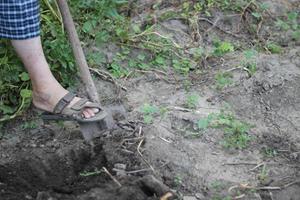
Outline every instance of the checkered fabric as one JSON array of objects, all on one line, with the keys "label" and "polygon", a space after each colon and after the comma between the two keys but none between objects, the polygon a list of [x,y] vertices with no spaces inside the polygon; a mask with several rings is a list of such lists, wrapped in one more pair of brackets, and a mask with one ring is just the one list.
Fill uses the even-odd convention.
[{"label": "checkered fabric", "polygon": [[39,36],[40,34],[40,27],[39,4],[39,0],[0,0],[0,38],[5,38],[19,40],[27,39]]}]

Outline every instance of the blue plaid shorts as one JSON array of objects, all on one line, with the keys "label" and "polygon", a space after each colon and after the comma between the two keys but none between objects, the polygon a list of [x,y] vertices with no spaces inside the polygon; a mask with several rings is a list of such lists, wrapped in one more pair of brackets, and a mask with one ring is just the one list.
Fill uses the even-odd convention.
[{"label": "blue plaid shorts", "polygon": [[17,40],[21,40],[36,37],[40,35],[40,27],[39,4],[39,0],[0,0],[0,38],[5,38]]}]

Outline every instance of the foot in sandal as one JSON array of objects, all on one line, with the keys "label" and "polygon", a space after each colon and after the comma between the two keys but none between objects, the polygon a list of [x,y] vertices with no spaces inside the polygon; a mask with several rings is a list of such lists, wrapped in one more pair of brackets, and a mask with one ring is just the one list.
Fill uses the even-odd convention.
[{"label": "foot in sandal", "polygon": [[73,120],[81,122],[85,122],[98,121],[104,119],[106,115],[104,111],[99,104],[90,102],[86,99],[77,97],[73,94],[62,88],[59,84],[57,90],[47,90],[50,91],[57,91],[54,93],[36,92],[35,90],[33,93],[33,104],[39,109],[48,112],[43,113],[42,117],[45,119],[49,119],[56,120],[54,119],[69,120]]}]

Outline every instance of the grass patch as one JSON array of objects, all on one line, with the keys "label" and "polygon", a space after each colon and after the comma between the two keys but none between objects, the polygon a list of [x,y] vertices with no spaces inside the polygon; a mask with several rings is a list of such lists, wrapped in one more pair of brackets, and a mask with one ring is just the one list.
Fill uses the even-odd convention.
[{"label": "grass patch", "polygon": [[187,96],[185,102],[185,107],[189,108],[190,109],[196,109],[200,98],[199,95],[195,94],[191,94]]},{"label": "grass patch", "polygon": [[212,114],[208,115],[208,117],[200,119],[198,122],[198,127],[200,130],[204,130],[208,128],[213,128],[222,129],[224,133],[223,141],[221,143],[224,147],[229,148],[242,149],[246,148],[251,140],[251,138],[249,134],[248,133],[252,126],[249,124],[245,122],[239,120],[230,112],[222,110],[221,113],[217,114]]},{"label": "grass patch", "polygon": [[151,105],[147,103],[146,103],[141,107],[140,111],[143,115],[143,119],[144,123],[149,124],[153,123],[154,118],[155,114],[158,114],[159,112],[159,111],[158,107]]},{"label": "grass patch", "polygon": [[216,74],[215,79],[216,89],[221,90],[225,87],[231,85],[233,82],[232,77],[233,79],[233,74],[229,72],[223,72],[225,73],[220,72]]}]

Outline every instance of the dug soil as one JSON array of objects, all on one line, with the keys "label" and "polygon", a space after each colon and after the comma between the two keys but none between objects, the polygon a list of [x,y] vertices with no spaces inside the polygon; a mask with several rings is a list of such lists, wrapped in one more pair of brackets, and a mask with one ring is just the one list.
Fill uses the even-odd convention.
[{"label": "dug soil", "polygon": [[[227,54],[224,58],[209,60],[201,74],[192,73],[188,76],[181,76],[172,72],[144,71],[138,75],[118,80],[118,84],[95,77],[96,84],[104,104],[118,111],[123,105],[127,116],[114,116],[118,121],[114,129],[94,139],[92,145],[84,140],[77,124],[69,122],[62,123],[44,122],[35,114],[30,111],[24,116],[5,125],[6,132],[0,141],[0,200],[111,200],[182,199],[186,200],[233,199],[258,200],[300,200],[300,44],[290,40],[281,54],[260,53],[256,56],[257,70],[252,77],[239,66],[242,52],[237,51]],[[252,139],[246,148],[224,148],[224,130],[211,127],[200,129],[198,123],[200,119],[205,119],[210,113],[219,113],[226,108],[231,110],[238,119],[253,125],[247,134]],[[189,28],[182,20],[172,19],[163,22],[178,43],[185,38]],[[233,73],[233,83],[220,91],[215,88],[215,76],[221,70]],[[281,1],[267,1],[272,5],[270,13],[285,5],[287,10],[300,6],[299,1]],[[151,123],[145,123],[145,113],[141,112],[141,107],[146,104],[153,105],[163,111],[151,115]],[[186,97],[193,94],[199,94],[199,99],[193,108],[188,108]],[[17,122],[35,118],[37,126],[29,128]],[[234,41],[238,39],[214,28],[211,32]],[[116,54],[117,48],[109,44],[107,55]],[[220,27],[226,28],[227,23],[220,21]],[[208,24],[204,22],[200,24],[205,28]],[[247,38],[249,33],[240,33]],[[210,35],[206,35],[206,39],[210,40]],[[173,197],[166,199],[166,194]],[[161,29],[162,34],[168,30]],[[188,79],[188,91],[186,84]]]}]

